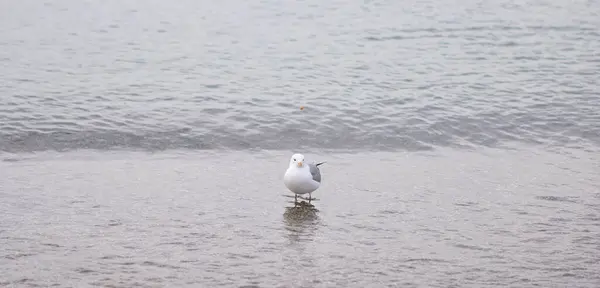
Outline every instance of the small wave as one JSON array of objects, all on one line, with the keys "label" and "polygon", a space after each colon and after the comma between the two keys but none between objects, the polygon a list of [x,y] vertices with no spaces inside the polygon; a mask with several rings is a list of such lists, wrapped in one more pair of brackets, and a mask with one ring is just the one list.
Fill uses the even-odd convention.
[{"label": "small wave", "polygon": [[571,197],[550,196],[537,196],[534,198],[541,200],[552,201],[561,202],[565,202],[576,203],[577,201],[572,199]]}]

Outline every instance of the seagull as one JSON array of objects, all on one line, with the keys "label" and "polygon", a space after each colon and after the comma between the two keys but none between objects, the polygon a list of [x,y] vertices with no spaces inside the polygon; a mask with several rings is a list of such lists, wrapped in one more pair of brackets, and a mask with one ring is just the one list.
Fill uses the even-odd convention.
[{"label": "seagull", "polygon": [[321,175],[318,166],[326,162],[304,164],[305,159],[303,154],[294,154],[290,159],[289,166],[284,176],[284,183],[287,188],[295,194],[295,201],[297,202],[298,195],[309,193],[309,204],[312,198],[312,192],[318,189],[321,183]]}]

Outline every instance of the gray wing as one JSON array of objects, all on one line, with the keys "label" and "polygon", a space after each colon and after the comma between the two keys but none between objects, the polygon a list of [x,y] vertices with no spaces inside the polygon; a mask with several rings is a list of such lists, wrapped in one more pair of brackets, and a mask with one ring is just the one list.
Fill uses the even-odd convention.
[{"label": "gray wing", "polygon": [[313,180],[320,183],[321,181],[321,175],[318,166],[326,162],[319,162],[321,163],[313,164],[309,164],[310,172],[312,175]]}]

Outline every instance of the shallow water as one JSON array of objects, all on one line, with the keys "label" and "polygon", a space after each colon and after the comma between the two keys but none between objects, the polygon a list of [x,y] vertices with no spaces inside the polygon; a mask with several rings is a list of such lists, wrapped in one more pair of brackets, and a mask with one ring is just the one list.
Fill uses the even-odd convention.
[{"label": "shallow water", "polygon": [[0,234],[0,273],[4,278],[2,283],[19,287],[56,286],[86,287],[90,285],[129,287],[140,285],[146,287],[225,287],[251,285],[259,287],[367,287],[371,286],[434,287],[533,286],[596,287],[600,282],[600,195],[598,157],[590,158],[584,154],[560,155],[547,153],[487,150],[474,152],[332,154],[311,156],[329,161],[322,167],[323,185],[314,195],[313,207],[297,206],[281,182],[289,153],[278,152],[244,153],[175,152],[155,154],[124,152],[42,154],[31,158],[0,162],[3,173]]},{"label": "shallow water", "polygon": [[[600,266],[600,120],[599,3],[592,1],[464,1],[458,4],[440,1],[292,2],[226,0],[215,3],[204,1],[56,1],[3,1],[0,8],[0,286],[211,287],[598,287]],[[292,152],[303,152],[313,160],[325,160],[323,184],[311,206],[294,207],[281,179]]]}]

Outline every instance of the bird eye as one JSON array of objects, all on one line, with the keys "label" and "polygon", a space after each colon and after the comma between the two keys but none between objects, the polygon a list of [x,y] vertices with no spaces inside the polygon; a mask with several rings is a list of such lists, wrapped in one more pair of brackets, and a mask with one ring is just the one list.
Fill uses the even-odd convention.
[{"label": "bird eye", "polygon": [[296,161],[295,157],[293,160]]}]

